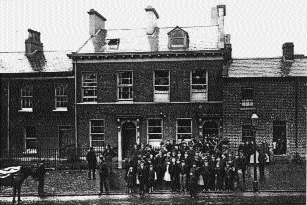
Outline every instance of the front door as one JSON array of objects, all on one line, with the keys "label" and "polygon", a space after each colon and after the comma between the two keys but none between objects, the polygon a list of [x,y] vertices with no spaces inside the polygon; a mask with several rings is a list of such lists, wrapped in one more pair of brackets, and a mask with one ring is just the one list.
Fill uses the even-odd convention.
[{"label": "front door", "polygon": [[69,147],[72,143],[72,130],[70,126],[59,126],[59,151],[60,157],[67,157],[68,155],[68,149]]},{"label": "front door", "polygon": [[136,127],[134,123],[132,122],[124,122],[122,125],[122,148],[123,158],[127,157],[130,147],[132,147],[136,142]]},{"label": "front door", "polygon": [[286,122],[284,121],[274,121],[273,124],[273,143],[275,144],[274,148],[274,154],[277,155],[281,155],[286,154],[287,147],[286,130]]}]

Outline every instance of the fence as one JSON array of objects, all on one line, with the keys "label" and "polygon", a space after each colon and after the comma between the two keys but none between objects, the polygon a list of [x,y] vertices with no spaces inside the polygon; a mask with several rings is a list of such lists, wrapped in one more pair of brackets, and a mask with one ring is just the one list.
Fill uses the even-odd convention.
[{"label": "fence", "polygon": [[[45,160],[46,167],[51,168],[65,168],[74,169],[81,168],[79,167],[86,163],[86,155],[89,149],[86,147],[81,147],[79,148],[68,148],[64,149],[54,148],[45,148],[40,150],[34,151],[25,152],[20,150],[13,150],[7,155],[1,158],[1,162],[0,164],[1,168],[10,166],[27,165],[34,165],[38,164],[41,160]],[[96,154],[98,158],[103,152],[102,148],[95,148]]]}]

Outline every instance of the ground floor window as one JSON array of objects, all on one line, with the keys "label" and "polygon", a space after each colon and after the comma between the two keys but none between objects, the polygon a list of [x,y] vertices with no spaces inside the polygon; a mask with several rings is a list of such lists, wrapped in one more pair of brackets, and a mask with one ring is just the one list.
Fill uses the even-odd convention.
[{"label": "ground floor window", "polygon": [[177,139],[182,141],[186,141],[191,139],[192,135],[192,120],[190,119],[177,119]]},{"label": "ground floor window", "polygon": [[104,135],[105,131],[104,120],[100,120],[96,119],[94,120],[90,120],[90,146],[93,147],[101,147],[105,146],[105,138],[104,140],[105,133]]},{"label": "ground floor window", "polygon": [[25,129],[25,146],[26,152],[31,152],[36,153],[37,149],[37,134],[36,127],[34,126],[26,126]]},{"label": "ground floor window", "polygon": [[213,121],[208,121],[203,124],[203,137],[211,138],[213,137],[217,137],[219,132],[219,128],[217,123]]},{"label": "ground floor window", "polygon": [[242,141],[244,142],[249,141],[249,142],[254,140],[254,133],[253,126],[251,125],[242,125]]},{"label": "ground floor window", "polygon": [[279,155],[286,154],[286,150],[287,148],[286,144],[287,140],[286,139],[286,122],[284,121],[274,121],[273,124],[273,148],[274,154]]},{"label": "ground floor window", "polygon": [[154,147],[158,147],[160,143],[162,140],[162,119],[148,119],[148,143]]}]

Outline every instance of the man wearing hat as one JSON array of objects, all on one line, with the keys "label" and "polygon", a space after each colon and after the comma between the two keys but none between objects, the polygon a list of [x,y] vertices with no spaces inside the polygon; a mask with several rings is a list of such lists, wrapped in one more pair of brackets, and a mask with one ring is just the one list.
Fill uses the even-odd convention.
[{"label": "man wearing hat", "polygon": [[185,160],[183,160],[185,159],[181,160],[180,169],[180,173],[179,175],[180,179],[180,183],[181,191],[186,191],[187,187],[187,180],[189,173],[189,167],[185,164]]},{"label": "man wearing hat", "polygon": [[100,156],[99,170],[100,182],[100,190],[99,195],[101,195],[103,191],[103,185],[105,188],[106,194],[109,194],[109,190],[108,183],[109,172],[107,164],[106,165],[105,160],[103,156]]},{"label": "man wearing hat", "polygon": [[44,183],[46,171],[45,166],[45,162],[43,159],[38,165],[38,167],[36,172],[38,179],[37,177],[38,181],[38,194],[39,196],[43,196],[45,194],[44,189]]},{"label": "man wearing hat", "polygon": [[86,157],[88,164],[88,168],[89,170],[88,175],[88,179],[91,179],[91,172],[93,176],[93,179],[97,179],[95,177],[95,170],[97,165],[97,161],[96,154],[93,147],[90,147],[90,149],[87,154]]},{"label": "man wearing hat", "polygon": [[146,166],[145,168],[144,161],[145,160],[141,160],[141,163],[137,171],[138,178],[140,185],[139,183],[139,187],[140,195],[144,195],[145,191],[146,192],[147,187],[148,175],[148,171]]}]

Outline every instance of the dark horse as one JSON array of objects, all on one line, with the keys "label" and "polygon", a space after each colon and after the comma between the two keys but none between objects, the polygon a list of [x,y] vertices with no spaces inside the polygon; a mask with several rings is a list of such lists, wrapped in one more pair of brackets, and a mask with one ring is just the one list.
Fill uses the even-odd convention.
[{"label": "dark horse", "polygon": [[33,176],[34,172],[32,168],[31,167],[21,166],[20,171],[16,172],[17,173],[7,174],[9,175],[3,178],[0,178],[0,186],[9,186],[13,187],[13,203],[15,203],[16,190],[17,192],[18,190],[18,203],[21,201],[20,198],[21,187],[25,179],[26,179],[30,176]]}]

